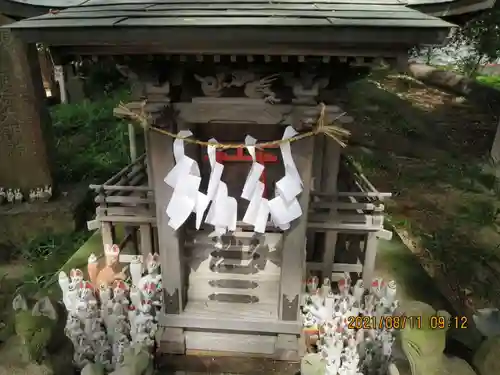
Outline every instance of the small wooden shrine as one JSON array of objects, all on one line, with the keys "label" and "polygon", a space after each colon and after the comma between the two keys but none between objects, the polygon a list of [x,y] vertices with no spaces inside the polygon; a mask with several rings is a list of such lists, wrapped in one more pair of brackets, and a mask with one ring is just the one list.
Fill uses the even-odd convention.
[{"label": "small wooden shrine", "polygon": [[[339,280],[344,272],[362,275],[368,283],[372,278],[378,237],[388,237],[383,228],[383,199],[391,194],[379,192],[342,154],[339,143],[317,131],[319,120],[341,126],[353,120],[336,102],[337,94],[348,82],[365,75],[382,60],[395,64],[406,60],[407,51],[417,43],[440,44],[452,25],[409,8],[397,0],[271,0],[157,0],[89,0],[78,6],[11,24],[12,30],[27,42],[43,42],[52,47],[53,56],[62,65],[80,55],[105,55],[114,57],[121,72],[130,78],[133,100],[115,111],[117,115],[147,124],[144,134],[144,154],[102,184],[92,186],[96,193],[96,218],[88,226],[102,231],[104,245],[116,244],[115,225],[125,225],[140,254],[159,253],[164,289],[164,306],[159,321],[164,330],[161,351],[182,354],[192,350],[250,353],[282,359],[298,359],[301,330],[300,307],[307,272]],[[230,143],[237,148],[219,148]],[[302,139],[293,142],[297,132]]]}]

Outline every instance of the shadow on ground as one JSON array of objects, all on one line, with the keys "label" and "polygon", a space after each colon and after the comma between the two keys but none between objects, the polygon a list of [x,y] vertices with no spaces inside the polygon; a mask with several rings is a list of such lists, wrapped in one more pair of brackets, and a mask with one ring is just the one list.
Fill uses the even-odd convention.
[{"label": "shadow on ground", "polygon": [[500,264],[499,251],[500,237],[497,218],[500,211],[496,178],[484,171],[485,157],[490,147],[496,127],[496,120],[491,115],[481,113],[462,99],[424,86],[420,83],[405,77],[383,72],[372,78],[354,83],[349,87],[344,106],[356,121],[351,127],[352,135],[348,152],[370,180],[382,191],[391,191],[396,195],[385,203],[392,223],[396,228],[407,231],[418,243],[416,255],[438,282],[440,291],[446,290],[447,298],[460,302],[461,306],[473,305],[478,308],[487,305],[500,305]]}]

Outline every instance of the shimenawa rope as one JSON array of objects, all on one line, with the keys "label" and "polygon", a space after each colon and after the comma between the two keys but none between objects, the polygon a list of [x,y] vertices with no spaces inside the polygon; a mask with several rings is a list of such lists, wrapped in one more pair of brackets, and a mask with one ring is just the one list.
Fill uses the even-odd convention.
[{"label": "shimenawa rope", "polygon": [[[346,144],[341,138],[347,138],[351,133],[347,130],[332,124],[327,124],[326,117],[326,107],[324,103],[320,103],[321,109],[316,123],[312,130],[307,132],[302,133],[290,138],[256,143],[255,148],[263,148],[277,146],[287,143],[295,142],[308,137],[323,134],[331,138],[344,148]],[[145,129],[154,131],[171,137],[175,139],[182,139],[187,143],[194,144],[206,147],[211,146],[220,149],[238,149],[247,147],[247,145],[242,143],[218,143],[208,142],[186,137],[181,137],[176,134],[163,129],[151,126],[149,117],[145,113],[144,109],[146,104],[146,100],[142,104],[140,113],[135,113],[121,102],[118,107],[127,116],[135,120]],[[345,111],[333,119],[333,122],[346,114]]]}]

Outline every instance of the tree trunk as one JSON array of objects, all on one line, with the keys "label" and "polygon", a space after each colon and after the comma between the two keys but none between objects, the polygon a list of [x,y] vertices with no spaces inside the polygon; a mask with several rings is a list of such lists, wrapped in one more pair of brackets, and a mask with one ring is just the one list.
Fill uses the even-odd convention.
[{"label": "tree trunk", "polygon": [[435,68],[427,65],[414,63],[408,65],[408,73],[415,78],[429,85],[457,95],[463,96],[482,108],[487,110],[497,116],[500,112],[500,90],[495,89],[480,83],[475,80],[456,73]]}]

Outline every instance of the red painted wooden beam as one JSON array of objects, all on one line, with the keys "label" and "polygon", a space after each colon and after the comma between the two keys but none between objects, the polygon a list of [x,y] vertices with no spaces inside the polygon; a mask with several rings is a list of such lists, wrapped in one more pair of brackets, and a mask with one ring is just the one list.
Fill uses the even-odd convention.
[{"label": "red painted wooden beam", "polygon": [[[253,162],[252,158],[245,149],[241,148],[236,150],[236,154],[229,154],[228,151],[221,150],[216,151],[216,161],[222,164],[225,162]],[[265,165],[265,163],[277,163],[279,159],[277,156],[260,150],[256,150],[256,162]],[[265,168],[260,179],[264,184],[265,187],[264,192],[264,197],[268,196],[267,195],[267,184],[266,171]],[[208,155],[205,155],[204,159],[208,161]]]}]

